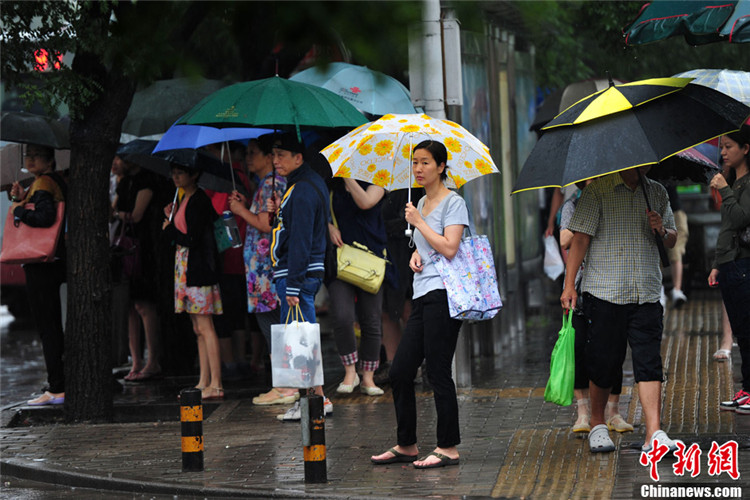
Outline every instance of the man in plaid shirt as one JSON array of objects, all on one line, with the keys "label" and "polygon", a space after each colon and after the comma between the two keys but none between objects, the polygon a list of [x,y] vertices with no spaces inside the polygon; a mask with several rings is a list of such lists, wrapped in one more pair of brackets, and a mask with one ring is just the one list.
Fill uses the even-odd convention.
[{"label": "man in plaid shirt", "polygon": [[[674,450],[675,444],[660,428],[662,369],[660,348],[663,326],[663,310],[659,301],[662,281],[659,255],[654,234],[662,238],[666,247],[674,247],[677,235],[673,214],[664,187],[644,176],[650,167],[640,167],[606,175],[590,185],[583,191],[568,229],[574,232],[567,264],[566,284],[560,299],[563,309],[574,308],[578,298],[575,288],[575,275],[585,256],[586,263],[581,285],[584,313],[590,323],[586,352],[586,359],[592,415],[589,442],[592,453],[615,451],[604,417],[605,406],[617,371],[621,369],[629,342],[631,348],[634,371],[646,425],[646,440],[642,451],[650,451],[654,440]],[[648,210],[637,171],[640,170],[652,209]]]}]

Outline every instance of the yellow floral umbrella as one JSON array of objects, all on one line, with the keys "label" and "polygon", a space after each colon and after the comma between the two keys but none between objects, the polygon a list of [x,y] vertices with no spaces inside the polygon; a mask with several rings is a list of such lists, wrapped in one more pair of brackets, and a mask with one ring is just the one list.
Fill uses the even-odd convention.
[{"label": "yellow floral umbrella", "polygon": [[320,151],[330,164],[335,177],[353,178],[377,185],[389,190],[422,187],[412,180],[411,155],[413,147],[425,140],[442,141],[448,152],[447,187],[457,189],[470,180],[486,174],[498,172],[487,147],[464,128],[451,121],[432,118],[424,114],[388,114],[375,121],[362,125]]}]

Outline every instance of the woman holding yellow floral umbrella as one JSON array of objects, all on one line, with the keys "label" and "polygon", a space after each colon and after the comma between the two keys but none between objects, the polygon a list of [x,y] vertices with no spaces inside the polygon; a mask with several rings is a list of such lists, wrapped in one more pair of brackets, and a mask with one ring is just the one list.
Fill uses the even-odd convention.
[{"label": "woman holding yellow floral umbrella", "polygon": [[[329,162],[335,177],[351,178],[360,180],[382,187],[388,191],[422,186],[412,179],[412,148],[422,141],[431,140],[443,143],[447,150],[450,165],[445,182],[446,188],[457,189],[478,176],[499,172],[489,152],[489,148],[464,128],[452,121],[433,118],[425,114],[388,114],[375,121],[362,125],[326,147],[321,152]],[[407,229],[407,236],[411,236],[411,230]],[[411,189],[407,200],[411,201]]]},{"label": "woman holding yellow floral umbrella", "polygon": [[335,177],[354,178],[380,186],[387,190],[404,189],[411,187],[420,187],[411,177],[411,151],[416,144],[424,140],[442,141],[448,151],[448,160],[451,166],[445,184],[449,189],[457,189],[468,181],[485,174],[498,172],[487,147],[463,127],[451,121],[432,118],[424,114],[388,114],[375,121],[361,126],[328,146],[321,151],[331,165]]},{"label": "woman holding yellow floral umbrella", "polygon": [[[413,463],[415,468],[433,468],[459,464],[457,447],[460,442],[459,416],[455,385],[451,371],[451,362],[455,352],[461,321],[450,316],[446,287],[430,255],[436,252],[448,259],[453,259],[457,254],[464,228],[469,225],[468,211],[464,200],[445,185],[449,177],[450,168],[447,163],[447,150],[443,143],[433,140],[424,140],[413,149],[413,168],[415,179],[425,188],[425,196],[421,198],[416,207],[410,202],[406,204],[405,219],[415,227],[413,238],[416,248],[410,259],[409,266],[414,273],[413,283],[412,308],[405,330],[389,371],[397,423],[397,445],[382,453],[371,457],[371,462],[377,465],[397,463]],[[418,459],[417,432],[418,417],[414,381],[418,369],[423,362],[433,394],[437,416],[436,436],[437,447],[422,459]]]}]

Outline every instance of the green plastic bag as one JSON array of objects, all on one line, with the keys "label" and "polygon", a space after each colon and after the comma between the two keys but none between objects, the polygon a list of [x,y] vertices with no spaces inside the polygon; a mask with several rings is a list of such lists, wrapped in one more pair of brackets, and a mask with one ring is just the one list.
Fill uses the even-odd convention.
[{"label": "green plastic bag", "polygon": [[572,325],[572,318],[573,310],[571,309],[567,316],[563,316],[563,324],[551,355],[550,368],[550,376],[544,394],[544,400],[563,406],[571,405],[573,399],[575,375],[575,331]]}]

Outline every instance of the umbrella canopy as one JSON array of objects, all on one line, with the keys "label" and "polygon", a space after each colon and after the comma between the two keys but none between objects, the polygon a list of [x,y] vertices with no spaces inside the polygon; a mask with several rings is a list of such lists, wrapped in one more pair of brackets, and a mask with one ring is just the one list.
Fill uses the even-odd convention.
[{"label": "umbrella canopy", "polygon": [[704,86],[688,84],[679,90],[635,107],[574,125],[552,126],[554,122],[576,108],[576,104],[546,127],[547,131],[533,148],[518,177],[513,192],[545,187],[563,187],[579,181],[635,167],[656,164],[679,152],[739,128],[750,112],[750,108],[726,95]]},{"label": "umbrella canopy", "polygon": [[344,177],[357,179],[383,187],[388,190],[421,187],[411,180],[412,165],[411,158],[412,148],[422,141],[427,140],[441,141],[448,151],[448,166],[446,185],[450,188],[459,188],[468,181],[482,175],[498,172],[487,147],[464,128],[451,121],[432,118],[424,114],[397,115],[389,114],[358,128],[324,148],[321,152],[331,165],[335,177]]},{"label": "umbrella canopy", "polygon": [[[544,126],[556,116],[578,101],[596,92],[607,89],[610,83],[610,79],[600,78],[594,78],[571,83],[561,90],[559,89],[545,98],[535,115],[534,121],[529,130],[535,131],[540,129]],[[613,83],[618,84],[625,83],[619,80],[612,80]]]},{"label": "umbrella canopy", "polygon": [[68,126],[60,121],[44,116],[26,112],[5,112],[0,119],[0,140],[11,142],[42,145],[51,147],[55,149],[70,149]]},{"label": "umbrella canopy", "polygon": [[750,42],[750,0],[739,0],[736,5],[733,13],[725,23],[721,30],[720,35],[732,43],[746,43]]},{"label": "umbrella canopy", "polygon": [[221,129],[207,126],[191,125],[173,125],[163,136],[153,150],[154,153],[167,150],[188,148],[195,149],[209,144],[222,143],[228,141],[242,140],[256,138],[262,135],[275,132],[273,129],[253,128],[225,128]]},{"label": "umbrella canopy", "polygon": [[686,78],[693,78],[691,83],[712,88],[730,96],[746,105],[750,106],[750,72],[724,69],[694,69],[674,75],[675,77]]},{"label": "umbrella canopy", "polygon": [[662,181],[682,181],[689,180],[693,182],[708,184],[713,176],[721,172],[721,167],[711,159],[711,156],[716,157],[716,153],[707,155],[702,152],[701,147],[706,146],[715,149],[715,147],[705,144],[688,149],[670,157],[652,167],[646,175],[650,178]]},{"label": "umbrella canopy", "polygon": [[645,4],[636,20],[624,30],[626,45],[640,45],[665,39],[674,36],[683,35],[686,41],[692,45],[697,45],[726,40],[737,43],[750,41],[750,20],[747,16],[750,9],[747,0],[680,0],[655,0]]},{"label": "umbrella canopy", "polygon": [[[12,187],[12,183],[18,181],[25,187],[30,184],[34,176],[24,168],[23,150],[24,146],[19,143],[3,143],[0,146],[0,191],[8,190]],[[55,150],[56,171],[60,172],[68,169],[70,161],[70,150]]]},{"label": "umbrella canopy", "polygon": [[179,118],[203,98],[226,86],[223,81],[184,77],[157,81],[145,88],[135,93],[127,115],[123,123],[121,132],[127,141],[139,137],[156,138],[162,134]]},{"label": "umbrella canopy", "polygon": [[300,72],[290,77],[291,81],[303,82],[330,90],[348,101],[361,111],[374,115],[384,115],[390,113],[415,113],[416,111],[411,101],[409,90],[396,79],[383,73],[361,66],[340,62],[332,62],[325,68],[313,67]]},{"label": "umbrella canopy", "polygon": [[586,97],[573,104],[547,124],[542,130],[546,130],[559,126],[576,125],[605,116],[631,109],[680,90],[689,83],[690,79],[668,78],[655,78],[617,85],[611,80],[609,87]]},{"label": "umbrella canopy", "polygon": [[178,149],[151,154],[158,141],[153,140],[137,139],[119,147],[116,154],[124,160],[138,165],[170,179],[172,163],[200,170],[202,173],[197,184],[204,189],[229,193],[235,188],[247,196],[240,180],[236,177],[234,184],[231,177],[233,171],[229,165],[221,162],[218,158],[202,150],[190,149]]},{"label": "umbrella canopy", "polygon": [[235,84],[215,92],[204,99],[178,120],[176,124],[206,125],[218,128],[232,127],[294,128],[300,137],[300,128],[324,127],[329,128],[353,128],[367,122],[366,118],[351,104],[339,96],[325,89],[300,82],[295,82],[277,76],[265,79]]}]

